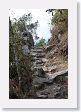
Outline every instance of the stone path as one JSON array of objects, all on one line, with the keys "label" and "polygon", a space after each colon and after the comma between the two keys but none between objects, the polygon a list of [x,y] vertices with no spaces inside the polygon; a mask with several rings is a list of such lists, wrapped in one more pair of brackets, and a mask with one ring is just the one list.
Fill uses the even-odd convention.
[{"label": "stone path", "polygon": [[35,49],[31,49],[31,53],[33,60],[32,71],[33,69],[33,78],[32,87],[34,91],[35,95],[34,93],[34,98],[39,99],[54,99],[52,98],[60,99],[64,99],[68,98],[68,70],[64,70],[59,72],[55,72],[56,66],[52,68],[51,66],[48,68],[44,66],[48,60],[45,57],[45,53],[43,48],[33,48]]}]

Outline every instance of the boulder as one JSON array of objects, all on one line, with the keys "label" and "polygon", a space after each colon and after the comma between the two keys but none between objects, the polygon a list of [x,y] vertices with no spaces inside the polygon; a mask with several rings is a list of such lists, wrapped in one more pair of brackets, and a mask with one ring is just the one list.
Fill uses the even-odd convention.
[{"label": "boulder", "polygon": [[22,48],[24,56],[25,55],[29,55],[30,51],[28,47],[28,45],[24,45]]},{"label": "boulder", "polygon": [[65,70],[61,70],[63,71],[56,72],[52,74],[47,74],[50,80],[51,79],[55,79],[56,77],[63,76],[68,76],[68,70],[67,69]]},{"label": "boulder", "polygon": [[34,46],[34,42],[32,34],[30,32],[24,31],[22,34],[23,39],[28,43],[31,45],[29,46]]},{"label": "boulder", "polygon": [[39,92],[36,93],[38,99],[41,99],[39,98],[44,99],[48,98],[48,95],[43,94]]},{"label": "boulder", "polygon": [[45,77],[38,77],[38,76],[33,79],[33,84],[45,84],[50,85],[48,84],[53,84],[53,79],[48,79],[48,77],[44,78]]},{"label": "boulder", "polygon": [[38,68],[37,71],[37,76],[41,77],[45,77],[45,73],[43,69],[42,68]]},{"label": "boulder", "polygon": [[56,68],[58,67],[54,66],[46,67],[44,65],[43,70],[46,71],[44,72],[49,74],[50,72],[51,74],[56,72]]},{"label": "boulder", "polygon": [[48,60],[46,58],[42,58],[42,60],[45,64]]},{"label": "boulder", "polygon": [[68,99],[68,86],[66,85],[62,86],[61,86],[58,92],[57,91],[54,97],[56,99]]}]

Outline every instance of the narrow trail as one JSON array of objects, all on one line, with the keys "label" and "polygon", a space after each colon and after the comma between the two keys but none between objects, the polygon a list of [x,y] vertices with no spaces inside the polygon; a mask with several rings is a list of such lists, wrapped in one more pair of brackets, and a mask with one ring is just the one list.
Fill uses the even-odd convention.
[{"label": "narrow trail", "polygon": [[68,97],[68,72],[67,68],[66,70],[58,71],[60,72],[55,72],[54,68],[49,67],[49,68],[45,66],[48,60],[48,59],[45,58],[45,53],[43,48],[39,47],[37,48],[35,48],[31,49],[31,53],[33,60],[32,71],[33,69],[33,76],[32,87],[34,91],[35,95],[34,93],[34,98],[39,99],[54,99],[52,98],[61,99],[67,99]]}]

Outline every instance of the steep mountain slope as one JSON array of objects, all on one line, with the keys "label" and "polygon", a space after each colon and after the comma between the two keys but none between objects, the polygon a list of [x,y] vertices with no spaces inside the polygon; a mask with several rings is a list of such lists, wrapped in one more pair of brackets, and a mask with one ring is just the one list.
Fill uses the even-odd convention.
[{"label": "steep mountain slope", "polygon": [[[55,23],[55,21],[52,26],[51,35],[51,37],[48,42],[47,46],[45,46],[46,58],[49,59],[48,63],[44,66],[53,66],[55,67],[56,65],[56,71],[63,70],[67,68],[68,68],[68,17],[64,15],[66,14],[67,16],[67,10],[63,10],[63,14],[60,15],[58,14],[58,18],[54,18],[54,16],[52,20],[53,22],[53,19],[55,19],[59,22]],[[57,15],[58,12],[56,12]]]}]

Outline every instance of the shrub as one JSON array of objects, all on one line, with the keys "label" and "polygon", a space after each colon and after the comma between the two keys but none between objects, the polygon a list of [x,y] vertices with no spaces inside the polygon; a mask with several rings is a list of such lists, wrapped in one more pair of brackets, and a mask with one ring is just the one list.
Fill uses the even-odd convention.
[{"label": "shrub", "polygon": [[44,46],[46,44],[45,39],[41,38],[43,39],[38,40],[40,41],[36,43],[36,46],[39,47]]}]

